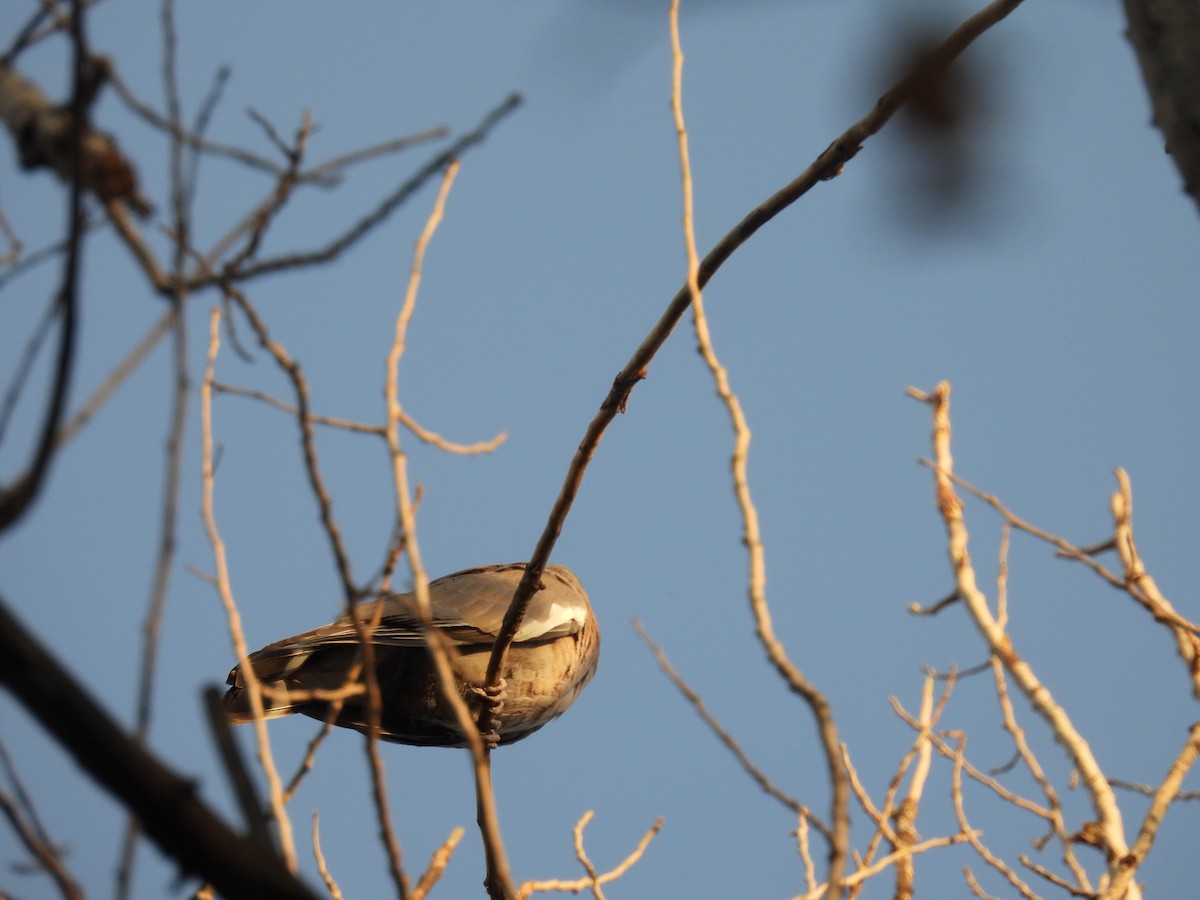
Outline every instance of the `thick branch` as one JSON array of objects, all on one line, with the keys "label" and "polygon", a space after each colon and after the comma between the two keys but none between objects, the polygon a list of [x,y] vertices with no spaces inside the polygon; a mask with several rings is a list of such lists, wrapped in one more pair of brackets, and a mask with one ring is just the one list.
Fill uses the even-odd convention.
[{"label": "thick branch", "polygon": [[316,896],[255,842],[237,834],[199,799],[195,782],[172,771],[130,737],[52,657],[17,620],[0,597],[0,683],[4,684],[91,776],[140,819],[147,835],[169,856],[178,862],[184,872],[207,878],[223,895],[233,898],[311,898]]},{"label": "thick branch", "polygon": [[1200,6],[1192,0],[1125,0],[1124,5],[1128,22],[1127,36],[1136,54],[1153,108],[1154,122],[1164,135],[1166,151],[1171,155],[1194,202],[1200,205]]}]

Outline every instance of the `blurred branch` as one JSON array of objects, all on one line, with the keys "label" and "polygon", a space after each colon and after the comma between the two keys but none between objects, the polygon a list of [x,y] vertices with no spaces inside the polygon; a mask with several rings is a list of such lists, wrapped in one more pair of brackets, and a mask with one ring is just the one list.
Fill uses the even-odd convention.
[{"label": "blurred branch", "polygon": [[263,808],[244,760],[232,732],[232,727],[222,701],[222,691],[215,685],[207,685],[202,694],[207,721],[233,792],[248,830],[249,837],[258,842],[265,852],[273,852]]},{"label": "blurred branch", "polygon": [[1190,0],[1123,0],[1128,26],[1125,33],[1136,54],[1153,109],[1153,118],[1165,140],[1165,149],[1171,156],[1193,201],[1200,207],[1200,6]]},{"label": "blurred branch", "polygon": [[48,305],[33,328],[18,360],[9,385],[0,404],[0,445],[4,441],[6,433],[25,390],[26,383],[33,369],[44,342],[59,311],[58,304],[55,302]]},{"label": "blurred branch", "polygon": [[[11,281],[58,254],[67,252],[70,243],[68,239],[38,249],[28,253],[19,259],[6,264],[4,270],[0,275],[0,289],[4,288]],[[87,234],[103,224],[102,220],[94,219],[87,219],[82,230]]]},{"label": "blurred branch", "polygon": [[0,267],[12,266],[20,259],[23,245],[19,237],[13,228],[1,205],[0,207],[0,233],[8,243],[8,249],[0,253]]},{"label": "blurred branch", "polygon": [[[46,405],[40,434],[29,469],[10,484],[0,486],[0,532],[4,531],[23,516],[40,492],[55,450],[54,438],[64,416],[74,360],[79,297],[79,281],[85,220],[83,204],[84,138],[88,128],[87,119],[89,97],[88,76],[88,52],[85,40],[81,0],[73,0],[74,19],[71,34],[73,49],[73,91],[65,133],[59,135],[60,142],[65,138],[65,175],[70,185],[67,249],[61,286],[56,301],[56,312],[61,318],[58,349],[49,399]],[[23,117],[18,100],[0,97],[0,115],[13,129]],[[21,89],[22,79],[16,78],[16,85],[4,80],[11,74],[5,66],[0,68],[0,87]]]},{"label": "blurred branch", "polygon": [[222,266],[219,273],[197,275],[192,284],[194,288],[203,287],[218,281],[234,281],[241,282],[272,272],[324,263],[337,258],[387,218],[429,180],[437,175],[472,146],[483,141],[500,121],[520,105],[522,98],[514,93],[487,115],[476,129],[462,136],[428,162],[377,205],[375,209],[322,248],[253,262],[241,267]]},{"label": "blurred branch", "polygon": [[[69,15],[60,10],[55,0],[41,0],[38,10],[33,13],[25,25],[19,30],[18,35],[13,44],[0,58],[0,63],[8,62],[16,58],[22,51],[48,37],[61,31],[71,31],[74,13]],[[85,10],[101,2],[101,0],[84,0],[79,6],[80,11]],[[43,24],[48,17],[51,21]]]},{"label": "blurred branch", "polygon": [[[165,468],[159,527],[159,542],[143,626],[143,633],[135,719],[135,738],[145,743],[150,730],[161,627],[175,561],[178,526],[178,507],[183,465],[183,442],[189,390],[187,320],[184,309],[189,294],[182,278],[190,241],[192,191],[185,169],[185,149],[179,141],[171,141],[169,161],[171,213],[175,238],[168,305],[173,315],[171,323],[174,379],[165,449]],[[163,47],[163,84],[172,121],[181,122],[182,112],[177,67],[178,55],[173,0],[163,0],[160,12]],[[125,900],[131,890],[140,826],[135,817],[129,818],[116,873],[117,899]],[[289,852],[288,823],[281,824],[280,831],[286,861],[294,872],[294,854]],[[221,560],[217,572],[219,590],[228,587]],[[122,217],[123,212],[114,201],[107,204],[111,217]],[[217,534],[214,520],[210,535]]]},{"label": "blurred branch", "polygon": [[215,267],[220,256],[238,240],[245,236],[244,246],[224,266],[226,271],[236,270],[256,255],[269,226],[291,197],[298,180],[298,172],[304,158],[313,128],[311,115],[304,111],[292,146],[284,148],[288,165],[278,177],[272,193],[240,224],[228,235],[219,242],[217,247],[206,256],[206,265]]},{"label": "blurred branch", "polygon": [[[87,119],[88,110],[109,73],[107,60],[85,56],[81,61],[71,104],[53,105],[36,84],[19,75],[9,62],[0,62],[0,118],[6,125],[13,140],[21,167],[26,169],[49,168],[68,186],[77,183],[103,201],[122,202],[142,216],[150,215],[151,206],[139,191],[136,172],[111,135],[92,128]],[[74,159],[72,148],[78,148],[78,157]]]},{"label": "blurred branch", "polygon": [[0,597],[0,680],[86,772],[140,819],[147,835],[180,866],[181,872],[208,878],[226,897],[311,899],[316,896],[256,843],[235,833],[199,799],[195,781],[176,774],[130,737],[48,653],[38,640],[16,620]]},{"label": "blurred branch", "polygon": [[62,853],[53,844],[22,781],[19,776],[5,746],[0,742],[0,761],[16,796],[12,797],[0,790],[0,811],[4,812],[16,834],[37,862],[38,866],[46,871],[55,882],[61,895],[68,900],[75,900],[84,896],[77,882],[67,869],[61,857]]},{"label": "blurred branch", "polygon": [[[206,139],[197,131],[184,129],[173,123],[138,98],[115,70],[111,74],[111,81],[115,90],[128,108],[149,124],[177,138],[194,150],[210,155],[224,157],[277,177],[284,173],[286,166],[231,145],[226,145]],[[340,171],[357,163],[402,150],[414,145],[445,137],[449,131],[444,127],[435,127],[409,135],[388,140],[362,149],[338,156],[298,173],[298,181],[328,186],[336,184]],[[229,75],[229,69],[221,68],[215,78],[215,82],[223,82]]]},{"label": "blurred branch", "polygon": [[43,840],[33,825],[26,821],[15,801],[4,792],[0,791],[0,810],[8,820],[14,832],[37,862],[38,866],[45,870],[55,883],[61,895],[68,900],[81,900],[84,896],[76,881],[67,870],[53,847]]}]

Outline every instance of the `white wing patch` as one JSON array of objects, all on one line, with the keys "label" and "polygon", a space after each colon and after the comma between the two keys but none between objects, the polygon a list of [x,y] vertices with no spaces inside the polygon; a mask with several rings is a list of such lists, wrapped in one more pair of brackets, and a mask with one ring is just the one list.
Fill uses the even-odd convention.
[{"label": "white wing patch", "polygon": [[577,601],[565,604],[553,601],[541,616],[527,615],[515,636],[515,641],[519,642],[533,640],[552,632],[560,634],[574,634],[581,630],[587,618],[586,608]]}]

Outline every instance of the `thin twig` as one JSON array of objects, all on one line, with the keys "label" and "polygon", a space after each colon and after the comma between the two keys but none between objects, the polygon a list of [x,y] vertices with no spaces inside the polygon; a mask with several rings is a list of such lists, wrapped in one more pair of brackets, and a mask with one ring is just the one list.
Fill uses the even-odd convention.
[{"label": "thin twig", "polygon": [[1038,900],[1033,892],[1008,864],[994,854],[982,843],[977,832],[971,829],[965,813],[962,779],[963,761],[966,739],[962,732],[953,735],[957,740],[955,751],[952,781],[952,796],[955,813],[961,832],[967,835],[969,842],[983,860],[997,871],[1027,900]]},{"label": "thin twig", "polygon": [[[1130,782],[1119,779],[1109,779],[1110,785],[1115,788],[1141,794],[1145,796],[1151,796],[1158,790],[1149,784]],[[1200,790],[1179,791],[1173,799],[1174,802],[1200,801]]]},{"label": "thin twig", "polygon": [[24,393],[27,380],[32,371],[44,342],[58,314],[58,303],[51,303],[45,308],[27,340],[18,360],[10,382],[0,406],[0,443],[2,443],[19,402]]},{"label": "thin twig", "polygon": [[240,618],[230,586],[224,543],[220,537],[215,518],[214,505],[213,443],[211,405],[211,385],[219,341],[220,308],[214,306],[210,319],[209,348],[204,377],[200,391],[200,404],[202,435],[202,482],[203,486],[202,513],[214,557],[218,590],[228,618],[230,633],[252,710],[259,751],[259,759],[267,778],[272,809],[278,831],[284,863],[291,872],[296,871],[296,857],[291,825],[284,808],[281,783],[271,750],[265,719],[259,682],[250,660]]},{"label": "thin twig", "polygon": [[670,662],[661,646],[654,642],[645,630],[640,620],[635,619],[632,626],[652,651],[659,666],[667,677],[683,695],[703,721],[717,737],[733,754],[738,762],[755,783],[767,794],[777,800],[801,819],[812,823],[828,841],[832,841],[832,831],[805,806],[778,787],[769,778],[745,753],[737,741],[708,710],[702,698],[690,686]]},{"label": "thin twig", "polygon": [[93,392],[89,398],[61,428],[56,437],[56,442],[59,447],[65,446],[93,417],[122,384],[140,365],[174,325],[177,312],[174,308],[167,310]]},{"label": "thin twig", "polygon": [[[507,432],[501,431],[489,440],[466,444],[449,441],[438,434],[423,428],[402,409],[400,422],[422,441],[444,451],[462,455],[469,455],[494,452],[507,438]],[[262,392],[238,387],[220,382],[214,382],[214,391],[258,400],[281,411],[294,415],[299,412],[296,406]],[[313,423],[349,431],[386,437],[386,427],[329,416],[309,413],[309,418]]]},{"label": "thin twig", "polygon": [[461,733],[471,752],[475,776],[478,821],[484,844],[487,869],[485,884],[492,897],[510,898],[515,896],[499,826],[491,784],[490,759],[471,714],[458,691],[450,662],[449,650],[438,631],[431,627],[431,608],[428,587],[428,576],[424,568],[417,539],[414,507],[408,475],[407,456],[401,444],[399,431],[402,409],[399,398],[399,365],[406,347],[407,329],[413,314],[422,274],[425,251],[444,214],[445,202],[458,170],[458,162],[452,162],[444,174],[438,196],[425,226],[414,247],[412,268],[401,307],[398,312],[386,366],[385,399],[387,406],[387,441],[392,467],[396,505],[413,582],[413,590],[424,629],[429,655],[437,673],[439,691],[454,713]]},{"label": "thin twig", "polygon": [[[1129,593],[1149,610],[1157,621],[1165,621],[1172,617],[1178,618],[1173,606],[1159,591],[1154,579],[1150,576],[1140,558],[1134,541],[1132,518],[1133,505],[1132,490],[1128,475],[1122,467],[1115,470],[1119,488],[1111,496],[1111,508],[1114,521],[1114,543],[1124,566],[1124,582]],[[1200,698],[1200,637],[1179,625],[1172,625],[1178,652],[1192,680],[1194,697]]]},{"label": "thin twig", "polygon": [[521,97],[514,94],[489,113],[476,129],[461,137],[429,161],[377,205],[375,209],[362,218],[341,235],[319,249],[294,253],[251,263],[234,271],[223,268],[219,277],[201,273],[193,284],[193,288],[204,286],[213,281],[223,279],[241,282],[273,272],[327,262],[341,255],[388,217],[428,181],[437,175],[472,146],[484,140],[495,125],[520,105]]},{"label": "thin twig", "polygon": [[[934,849],[960,844],[969,840],[969,835],[958,833],[952,835],[929,839],[913,845],[905,851],[897,851],[883,857],[871,864],[860,866],[843,879],[843,887],[852,888],[860,883],[885,871],[905,855],[916,856]],[[815,889],[797,896],[792,900],[819,900],[828,893],[828,885],[822,884]]]},{"label": "thin twig", "polygon": [[573,838],[576,857],[585,870],[590,881],[590,887],[595,900],[606,900],[600,884],[598,875],[595,867],[587,853],[584,844],[584,830],[595,814],[593,810],[586,810],[577,822],[573,829]]},{"label": "thin twig", "polygon": [[[20,260],[7,264],[0,276],[0,289],[4,288],[11,281],[57,255],[65,252],[69,245],[69,240],[64,240],[46,246],[24,255]],[[87,234],[105,224],[104,220],[98,219],[90,219],[85,222],[84,233]]]},{"label": "thin twig", "polygon": [[[844,762],[856,795],[877,826],[859,865],[870,863],[874,859],[881,841],[886,838],[895,850],[903,840],[902,831],[906,821],[912,832],[910,844],[916,840],[915,821],[916,810],[927,773],[915,773],[910,782],[909,801],[896,802],[905,775],[914,761],[937,741],[932,731],[940,718],[957,682],[957,670],[952,668],[936,703],[931,708],[932,687],[938,680],[936,673],[927,670],[919,720],[904,713],[905,719],[917,733],[910,747],[898,765],[885,793],[881,810],[874,810],[861,785],[857,785],[857,778],[850,760],[848,749],[843,745]],[[902,709],[898,699],[892,696],[891,702],[894,708]],[[905,811],[906,803],[912,811]],[[859,891],[855,890],[851,894],[856,896]],[[890,823],[894,818],[895,826]]]},{"label": "thin twig", "polygon": [[77,882],[66,868],[58,854],[53,847],[43,840],[35,827],[25,819],[17,803],[6,793],[0,790],[0,812],[3,812],[13,830],[40,867],[52,878],[65,900],[82,900],[84,895]]},{"label": "thin twig", "polygon": [[12,787],[15,797],[10,799],[6,793],[0,791],[0,803],[13,828],[41,867],[47,871],[58,886],[61,894],[69,900],[84,897],[77,882],[67,869],[61,854],[52,841],[21,778],[4,744],[0,741],[0,762]]},{"label": "thin twig", "polygon": [[238,226],[207,255],[205,262],[206,268],[215,268],[224,251],[245,234],[245,246],[224,265],[225,271],[234,271],[256,255],[269,227],[290,199],[297,184],[299,169],[303,162],[313,127],[311,115],[305,110],[292,147],[283,147],[289,165],[278,178],[270,195]]},{"label": "thin twig", "polygon": [[[962,763],[965,773],[974,780],[991,791],[1002,800],[1045,820],[1049,821],[1051,815],[1049,811],[1030,800],[1015,793],[1004,786],[994,778],[980,770],[964,758]],[[931,733],[929,737],[934,747],[947,759],[956,760],[955,751],[938,733]],[[902,707],[895,698],[890,698],[893,711],[914,730],[921,730],[921,724]]]},{"label": "thin twig", "polygon": [[554,891],[577,894],[584,890],[609,883],[620,878],[635,864],[640,860],[649,844],[662,828],[664,820],[659,817],[644,834],[633,851],[612,870],[598,875],[594,879],[590,876],[573,880],[562,880],[554,879],[548,880],[528,881],[522,884],[518,896],[521,900],[525,900],[534,893]]},{"label": "thin twig", "polygon": [[318,812],[314,810],[312,820],[312,828],[311,833],[314,857],[320,874],[333,900],[342,900],[343,895],[338,885],[328,870],[324,856],[321,850],[319,836],[319,817]]},{"label": "thin twig", "polygon": [[425,871],[414,888],[411,895],[414,900],[422,900],[435,885],[442,875],[450,860],[453,853],[465,832],[462,827],[455,827],[445,841],[435,850]]}]

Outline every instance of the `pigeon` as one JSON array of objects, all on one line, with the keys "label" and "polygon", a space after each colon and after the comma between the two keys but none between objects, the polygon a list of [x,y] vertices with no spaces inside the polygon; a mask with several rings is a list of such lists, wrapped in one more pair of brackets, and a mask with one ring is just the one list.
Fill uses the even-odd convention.
[{"label": "pigeon", "polygon": [[[600,641],[599,627],[579,578],[563,565],[549,565],[542,574],[542,589],[534,594],[505,661],[496,733],[485,737],[491,745],[504,745],[523,739],[566,711],[596,671]],[[404,592],[357,606],[354,615],[367,624],[383,608],[371,638],[381,699],[379,738],[386,741],[417,746],[467,746],[452,709],[441,693],[420,624],[415,594]],[[344,695],[343,705],[332,721],[339,726],[368,731],[368,705],[361,675],[350,680],[363,655],[354,623],[345,615],[331,624],[270,644],[248,657],[263,687],[264,717],[273,718],[298,713],[324,721],[334,713],[329,691]],[[456,686],[476,721],[486,700],[483,689],[492,647],[526,566],[525,562],[466,569],[429,582],[431,621],[451,647]],[[239,724],[255,720],[243,674],[237,665],[228,674],[224,705],[229,721]]]}]

